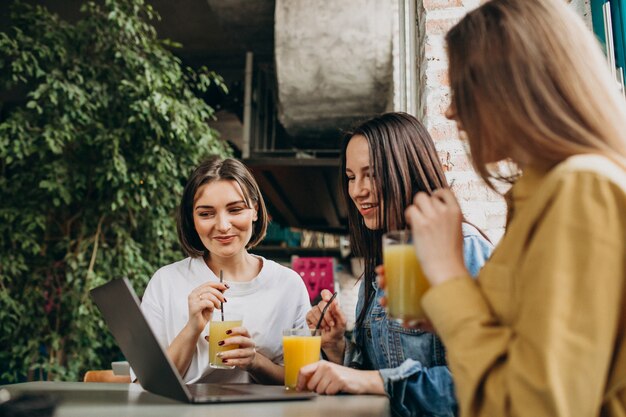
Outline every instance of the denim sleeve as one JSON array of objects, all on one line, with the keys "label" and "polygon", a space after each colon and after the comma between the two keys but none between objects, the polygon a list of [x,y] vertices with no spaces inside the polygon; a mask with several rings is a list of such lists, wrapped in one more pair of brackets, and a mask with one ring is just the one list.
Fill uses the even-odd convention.
[{"label": "denim sleeve", "polygon": [[437,366],[430,368],[423,367],[421,363],[411,359],[407,359],[399,367],[390,369],[380,369],[380,373],[387,393],[391,399],[391,405],[394,415],[407,416],[434,416],[441,417],[455,416],[457,412],[457,405],[452,377],[450,372],[446,366]]},{"label": "denim sleeve", "polygon": [[485,239],[481,235],[472,234],[464,236],[464,246],[463,244],[464,260],[465,264],[472,277],[476,277],[478,273],[488,258],[489,258],[494,247]]}]

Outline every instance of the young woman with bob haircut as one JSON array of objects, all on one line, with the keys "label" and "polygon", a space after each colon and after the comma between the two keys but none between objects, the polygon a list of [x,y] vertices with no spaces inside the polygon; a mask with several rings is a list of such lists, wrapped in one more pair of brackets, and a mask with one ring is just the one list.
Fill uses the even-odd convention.
[{"label": "young woman with bob haircut", "polygon": [[[282,384],[284,377],[282,342],[282,329],[304,327],[306,314],[310,307],[307,291],[301,278],[297,273],[272,261],[247,252],[265,237],[268,220],[266,208],[258,186],[249,170],[239,160],[212,158],[199,165],[191,175],[184,190],[178,214],[178,234],[181,245],[188,257],[158,270],[149,282],[142,300],[142,310],[161,344],[167,347],[168,355],[186,382],[256,382],[270,384]],[[223,342],[225,346],[233,344],[240,347],[221,353],[222,362],[236,367],[232,371],[209,368],[208,345],[208,323],[213,314],[218,314],[221,302],[226,313],[235,312],[243,316],[243,326],[230,329],[232,335]]]},{"label": "young woman with bob haircut", "polygon": [[[626,416],[626,105],[596,40],[581,20],[560,0],[492,0],[466,15],[446,36],[452,99],[448,114],[467,138],[474,166],[487,183],[503,179],[514,185],[506,195],[509,207],[506,233],[475,281],[464,267],[462,250],[461,211],[452,193],[445,189],[417,194],[406,215],[414,234],[415,248],[431,287],[421,303],[446,347],[448,361],[455,383],[462,416]],[[521,175],[511,176],[511,166],[520,168]]]}]

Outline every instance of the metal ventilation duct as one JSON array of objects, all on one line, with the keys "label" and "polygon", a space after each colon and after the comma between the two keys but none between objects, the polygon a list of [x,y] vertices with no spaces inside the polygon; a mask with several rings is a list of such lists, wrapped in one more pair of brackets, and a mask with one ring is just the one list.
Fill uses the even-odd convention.
[{"label": "metal ventilation duct", "polygon": [[276,0],[274,41],[278,90],[279,120],[290,135],[295,138],[337,139],[339,129],[350,127],[354,121],[387,110],[392,99],[393,72],[392,55],[392,33],[393,5],[392,1],[370,0],[337,1],[333,0]]}]

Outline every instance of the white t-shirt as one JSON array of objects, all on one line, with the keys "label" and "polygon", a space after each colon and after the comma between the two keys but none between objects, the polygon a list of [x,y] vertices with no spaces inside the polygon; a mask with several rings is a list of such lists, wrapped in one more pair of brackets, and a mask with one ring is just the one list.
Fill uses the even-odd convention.
[{"label": "white t-shirt", "polygon": [[[231,281],[224,277],[230,288],[224,293],[227,300],[223,308],[227,314],[229,310],[243,315],[243,325],[249,332],[256,345],[257,352],[261,353],[275,363],[283,365],[282,334],[283,329],[306,327],[306,314],[311,307],[305,285],[300,276],[292,270],[259,256],[263,263],[260,274],[249,282],[241,283]],[[193,289],[206,282],[219,282],[219,278],[210,270],[202,258],[188,258],[166,266],[158,270],[149,282],[142,299],[141,308],[145,316],[161,345],[167,349],[186,324],[189,316],[187,297]],[[209,368],[208,343],[203,337],[208,334],[208,324],[198,339],[193,358],[183,379],[186,383],[201,382],[219,382],[223,383],[250,382],[248,373],[239,369],[225,370]],[[218,309],[213,314],[220,314]]]}]

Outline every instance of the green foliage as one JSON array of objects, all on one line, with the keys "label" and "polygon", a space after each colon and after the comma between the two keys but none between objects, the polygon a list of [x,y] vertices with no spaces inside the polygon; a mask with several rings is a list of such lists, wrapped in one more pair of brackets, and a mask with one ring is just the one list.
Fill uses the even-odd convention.
[{"label": "green foliage", "polygon": [[25,97],[24,103],[6,111],[0,125],[0,380],[7,382],[38,378],[76,380],[88,368],[108,367],[117,350],[87,291],[113,278],[127,275],[138,289],[143,287],[156,268],[182,257],[177,244],[174,215],[186,176],[201,159],[211,154],[228,155],[230,150],[207,125],[214,111],[196,95],[214,84],[224,89],[222,78],[204,69],[197,72],[185,67],[166,47],[174,45],[158,39],[151,21],[159,16],[141,0],[105,0],[103,6],[90,2],[82,6],[82,19],[71,25],[43,8],[17,4],[12,8],[12,27],[0,35],[0,90]]}]

